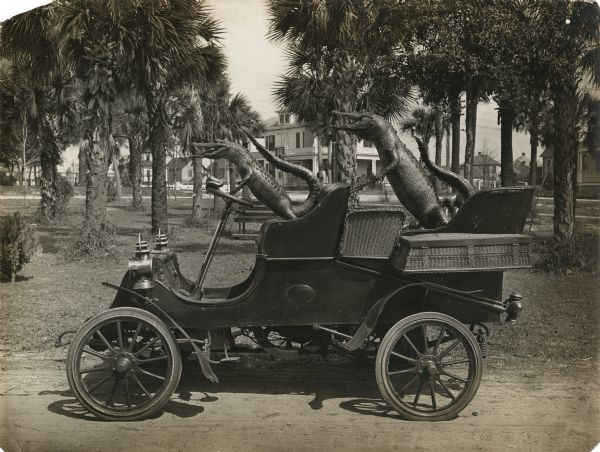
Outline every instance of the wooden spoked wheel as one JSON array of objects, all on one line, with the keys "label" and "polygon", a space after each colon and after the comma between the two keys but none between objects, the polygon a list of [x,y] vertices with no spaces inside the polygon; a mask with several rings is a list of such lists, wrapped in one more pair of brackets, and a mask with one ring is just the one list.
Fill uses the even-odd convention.
[{"label": "wooden spoked wheel", "polygon": [[135,308],[116,308],[104,312],[88,320],[74,337],[67,356],[67,374],[69,383],[78,400],[85,408],[98,417],[108,420],[137,420],[147,417],[160,409],[168,402],[180,379],[182,367],[180,353],[172,334],[162,321],[149,312]]},{"label": "wooden spoked wheel", "polygon": [[409,316],[396,323],[386,334],[379,348],[376,361],[376,378],[381,394],[388,404],[406,419],[431,421],[448,420],[454,418],[470,403],[477,391],[481,381],[483,360],[479,346],[474,336],[462,323],[447,315],[431,312],[426,312]]}]

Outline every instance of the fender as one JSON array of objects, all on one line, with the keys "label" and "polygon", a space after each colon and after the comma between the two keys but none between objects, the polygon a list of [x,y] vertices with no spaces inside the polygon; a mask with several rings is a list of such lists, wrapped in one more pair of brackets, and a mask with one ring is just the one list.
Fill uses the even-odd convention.
[{"label": "fender", "polygon": [[421,287],[426,289],[423,295],[423,304],[425,304],[428,296],[432,292],[442,293],[450,297],[452,297],[453,301],[478,305],[483,309],[496,311],[502,313],[507,312],[507,306],[502,306],[492,305],[482,300],[477,300],[472,297],[467,297],[468,292],[452,289],[445,286],[433,283],[422,281],[408,284],[393,291],[378,300],[369,310],[365,319],[360,325],[353,337],[346,343],[344,344],[344,348],[349,351],[354,351],[361,347],[366,339],[373,331],[377,325],[380,316],[389,302],[404,290],[413,287]]},{"label": "fender", "polygon": [[198,359],[203,375],[210,381],[214,383],[219,383],[218,377],[214,373],[210,365],[210,361],[207,355],[197,346],[193,340],[181,326],[159,306],[157,302],[134,291],[124,287],[111,284],[107,282],[102,282],[102,285],[120,291],[124,291],[140,299],[142,303],[141,304],[151,305],[169,320],[173,325],[190,343],[197,355]]}]

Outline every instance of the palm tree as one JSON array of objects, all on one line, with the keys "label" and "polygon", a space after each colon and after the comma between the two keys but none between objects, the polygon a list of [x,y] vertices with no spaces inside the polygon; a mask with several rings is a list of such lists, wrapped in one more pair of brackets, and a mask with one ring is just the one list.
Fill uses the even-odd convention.
[{"label": "palm tree", "polygon": [[120,99],[118,110],[122,113],[123,128],[126,132],[129,150],[129,154],[128,173],[130,184],[132,188],[132,208],[136,210],[143,210],[141,187],[142,183],[142,168],[141,166],[143,151],[147,141],[147,133],[148,127],[145,101],[136,90],[132,89]]},{"label": "palm tree", "polygon": [[41,169],[41,190],[40,211],[42,218],[50,219],[57,214],[57,190],[56,186],[57,170],[61,152],[76,132],[77,86],[68,70],[61,65],[56,47],[56,37],[52,28],[55,5],[46,5],[13,17],[2,24],[1,33],[2,52],[12,63],[21,80],[21,87],[27,87],[27,100],[19,106],[24,147],[30,131],[35,138],[39,149]]},{"label": "palm tree", "polygon": [[123,37],[124,30],[117,21],[123,16],[116,3],[90,2],[83,0],[65,0],[56,4],[54,12],[55,27],[61,57],[66,65],[72,70],[82,84],[83,118],[83,136],[86,165],[86,217],[96,228],[102,228],[106,221],[107,172],[110,164],[114,143],[112,132],[112,114],[116,100],[122,91],[126,78],[124,73],[122,45],[117,40]]},{"label": "palm tree", "polygon": [[405,133],[409,133],[419,137],[427,150],[431,139],[435,134],[436,122],[436,110],[426,106],[417,106],[411,111],[409,115],[401,120],[400,125],[400,130]]},{"label": "palm tree", "polygon": [[554,181],[554,235],[559,238],[569,240],[573,237],[577,179],[577,156],[580,139],[577,132],[579,123],[584,111],[593,105],[589,90],[584,90],[583,79],[587,73],[593,87],[600,85],[600,67],[598,63],[600,54],[600,6],[595,3],[573,2],[562,0],[542,5],[539,23],[550,44],[543,55],[548,66],[551,94],[553,99],[555,132],[553,169]]},{"label": "palm tree", "polygon": [[106,216],[106,176],[112,148],[112,113],[116,99],[133,86],[145,101],[148,124],[147,145],[153,157],[152,212],[152,228],[166,230],[167,223],[166,158],[166,140],[170,133],[167,106],[168,96],[183,85],[196,83],[220,74],[224,58],[216,43],[220,29],[216,21],[211,18],[203,2],[194,0],[134,0],[110,1],[63,0],[56,8],[57,26],[63,57],[74,69],[84,86],[83,100],[86,106],[84,139],[90,144],[87,159],[90,170],[87,179],[86,213],[97,222],[103,223]]},{"label": "palm tree", "polygon": [[270,39],[286,44],[289,58],[288,71],[275,88],[275,98],[282,107],[295,114],[299,120],[307,124],[328,142],[335,141],[334,179],[353,182],[356,168],[356,138],[344,131],[331,132],[332,110],[344,111],[369,110],[395,119],[406,109],[406,100],[410,93],[408,85],[403,83],[398,71],[391,71],[389,61],[395,39],[389,31],[395,29],[389,24],[397,19],[397,11],[389,8],[381,8],[373,3],[361,0],[333,2],[322,0],[269,0]]},{"label": "palm tree", "polygon": [[181,89],[175,96],[174,105],[174,114],[173,127],[181,145],[181,149],[184,154],[191,154],[192,158],[193,178],[193,187],[192,210],[191,218],[194,222],[199,220],[201,216],[202,204],[202,164],[197,155],[196,148],[190,143],[197,141],[203,130],[203,120],[201,99],[197,89],[193,88]]},{"label": "palm tree", "polygon": [[196,85],[202,81],[206,83],[219,77],[224,66],[224,58],[218,44],[220,29],[218,22],[212,19],[203,1],[191,0],[129,0],[125,3],[130,6],[126,11],[127,26],[132,39],[127,42],[126,52],[131,63],[130,70],[136,85],[145,100],[149,126],[148,147],[152,153],[153,160],[152,177],[152,227],[154,231],[167,229],[166,152],[165,143],[170,131],[169,116],[167,110],[167,103],[169,95],[184,86]]}]

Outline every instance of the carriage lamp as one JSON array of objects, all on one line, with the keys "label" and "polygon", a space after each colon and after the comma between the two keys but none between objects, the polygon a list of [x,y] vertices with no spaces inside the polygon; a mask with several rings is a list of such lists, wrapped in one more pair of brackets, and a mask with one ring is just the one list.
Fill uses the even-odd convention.
[{"label": "carriage lamp", "polygon": [[128,266],[131,276],[134,281],[133,289],[148,289],[154,286],[152,278],[152,259],[150,256],[150,252],[147,241],[141,240],[141,234],[138,234],[138,239],[136,246],[134,258],[130,258],[128,262]]},{"label": "carriage lamp", "polygon": [[509,296],[504,302],[504,305],[506,310],[507,316],[504,323],[514,323],[519,313],[523,308],[522,301],[522,295],[516,292],[512,292]]},{"label": "carriage lamp", "polygon": [[167,235],[161,232],[161,229],[159,229],[157,234],[155,238],[155,250],[153,251],[158,251],[163,252],[168,251],[168,242]]}]

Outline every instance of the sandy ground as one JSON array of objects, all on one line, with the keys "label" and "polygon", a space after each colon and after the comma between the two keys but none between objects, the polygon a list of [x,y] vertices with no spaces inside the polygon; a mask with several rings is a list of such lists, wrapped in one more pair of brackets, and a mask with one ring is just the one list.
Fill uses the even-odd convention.
[{"label": "sandy ground", "polygon": [[600,440],[600,383],[595,369],[564,364],[545,369],[523,370],[527,367],[496,367],[489,361],[479,392],[471,404],[453,421],[432,423],[404,421],[389,411],[377,392],[372,370],[359,367],[350,361],[335,364],[313,359],[305,363],[273,361],[265,356],[243,355],[242,360],[216,369],[222,383],[214,386],[203,379],[196,363],[187,361],[179,387],[163,412],[150,419],[137,422],[104,422],[96,420],[83,411],[69,390],[64,369],[64,350],[50,354],[25,353],[2,357],[0,381],[0,446],[6,451],[87,451],[123,449],[148,450],[261,451],[344,450],[499,451],[590,451]]}]

